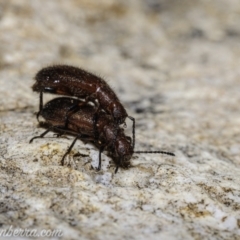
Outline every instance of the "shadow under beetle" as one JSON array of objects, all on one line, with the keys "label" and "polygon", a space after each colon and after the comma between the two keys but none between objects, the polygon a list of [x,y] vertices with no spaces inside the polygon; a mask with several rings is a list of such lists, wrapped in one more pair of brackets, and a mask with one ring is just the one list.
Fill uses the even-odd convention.
[{"label": "shadow under beetle", "polygon": [[124,123],[127,117],[133,121],[133,126],[132,130],[133,138],[133,148],[135,144],[135,119],[127,114],[125,109],[114,92],[106,82],[101,78],[82,69],[76,67],[65,65],[55,65],[53,66],[45,67],[38,72],[35,77],[36,82],[32,87],[33,91],[40,92],[40,96],[39,111],[37,117],[41,111],[43,106],[43,93],[50,93],[75,97],[86,100],[77,103],[71,106],[66,114],[65,126],[67,126],[70,115],[79,110],[81,107],[89,102],[93,102],[96,106],[100,105],[96,110],[95,117],[94,117],[96,123],[98,115],[98,112],[102,110],[111,115],[116,123],[120,124]]},{"label": "shadow under beetle", "polygon": [[[81,103],[81,101],[77,99],[61,97],[63,98],[57,98],[50,101],[42,108],[39,114],[45,119],[45,123],[40,123],[40,126],[49,128],[39,136],[34,137],[30,140],[30,144],[35,138],[43,138],[49,131],[53,131],[59,133],[59,135],[68,134],[75,136],[75,138],[70,146],[62,158],[61,163],[64,166],[64,159],[71,150],[78,139],[85,141],[92,141],[99,149],[99,161],[98,170],[101,170],[101,154],[104,150],[108,150],[111,154],[116,165],[115,173],[117,173],[119,167],[126,169],[130,166],[130,160],[134,152],[135,153],[158,153],[176,156],[172,153],[163,151],[134,151],[134,146],[130,137],[125,135],[123,129],[114,121],[110,115],[102,111],[98,113],[98,117],[96,122],[94,122],[95,106],[85,104],[76,112],[70,115],[68,121],[68,126],[65,125],[65,116],[71,107]],[[97,139],[95,133],[95,123],[96,125],[96,129],[98,133]]]}]

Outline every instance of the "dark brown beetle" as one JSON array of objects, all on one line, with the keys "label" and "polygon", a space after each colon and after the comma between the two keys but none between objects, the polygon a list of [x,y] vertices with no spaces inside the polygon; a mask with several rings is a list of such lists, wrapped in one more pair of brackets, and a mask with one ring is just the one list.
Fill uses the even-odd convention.
[{"label": "dark brown beetle", "polygon": [[50,101],[42,108],[40,115],[47,121],[43,124],[39,125],[47,128],[47,130],[39,136],[35,137],[30,140],[30,144],[34,139],[43,137],[50,131],[54,131],[60,134],[70,134],[76,137],[64,155],[61,162],[62,166],[64,163],[64,159],[71,150],[78,138],[79,139],[92,142],[99,147],[99,162],[98,171],[101,167],[101,154],[104,149],[108,150],[111,153],[116,166],[115,174],[119,167],[127,169],[130,165],[130,160],[134,152],[135,153],[160,153],[174,156],[173,153],[161,151],[148,152],[140,151],[135,151],[130,137],[126,136],[123,129],[111,119],[113,118],[104,112],[99,112],[96,124],[96,126],[98,133],[98,137],[96,140],[95,136],[94,121],[95,107],[90,105],[84,105],[76,112],[69,117],[67,128],[65,125],[65,118],[66,114],[72,106],[74,104],[79,104],[81,101],[71,98],[57,98]]},{"label": "dark brown beetle", "polygon": [[125,122],[126,116],[133,121],[133,147],[135,143],[135,119],[127,114],[125,109],[114,92],[106,82],[101,78],[82,69],[76,67],[65,65],[56,65],[41,69],[36,75],[35,78],[36,82],[32,87],[33,91],[40,92],[40,101],[39,112],[41,111],[43,104],[43,100],[42,93],[50,93],[64,95],[85,99],[85,102],[80,102],[79,105],[73,105],[66,114],[67,114],[66,121],[66,126],[69,117],[72,113],[76,112],[79,108],[90,101],[94,103],[99,105],[97,112],[101,109],[112,116],[114,120],[117,124],[121,124]]}]

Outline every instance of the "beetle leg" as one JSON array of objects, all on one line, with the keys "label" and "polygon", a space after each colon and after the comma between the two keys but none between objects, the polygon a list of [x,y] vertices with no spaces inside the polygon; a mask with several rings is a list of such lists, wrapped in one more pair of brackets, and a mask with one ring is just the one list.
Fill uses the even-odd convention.
[{"label": "beetle leg", "polygon": [[36,116],[39,123],[39,117],[43,107],[43,93],[41,90],[39,97],[39,111],[37,112],[37,116]]},{"label": "beetle leg", "polygon": [[115,170],[115,174],[118,172],[119,166],[117,165]]},{"label": "beetle leg", "polygon": [[134,118],[130,116],[127,117],[132,121],[133,121],[133,128],[132,132],[133,138],[132,145],[134,151],[135,143],[135,118]]},{"label": "beetle leg", "polygon": [[63,156],[61,161],[61,165],[64,166],[64,160],[67,155],[68,155],[75,144],[77,140],[80,136],[78,136],[80,135],[76,136],[69,148],[68,148],[66,152]]},{"label": "beetle leg", "polygon": [[63,131],[60,129],[64,127],[62,126],[50,126],[47,130],[42,133],[41,135],[33,137],[34,138],[30,139],[29,143],[32,143],[34,139],[40,138],[44,138],[45,135],[50,131],[55,130],[53,129]]},{"label": "beetle leg", "polygon": [[99,162],[97,170],[98,171],[102,170],[101,169],[101,154],[103,151],[105,147],[103,146],[101,146],[99,150]]}]

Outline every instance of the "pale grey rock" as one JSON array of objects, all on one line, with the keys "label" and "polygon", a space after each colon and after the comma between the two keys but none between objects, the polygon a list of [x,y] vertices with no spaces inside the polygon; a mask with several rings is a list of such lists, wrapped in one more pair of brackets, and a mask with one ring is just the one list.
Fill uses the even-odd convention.
[{"label": "pale grey rock", "polygon": [[[0,2],[0,135],[0,163],[1,167],[0,180],[0,230],[12,229],[62,230],[64,239],[240,239],[240,112],[239,108],[240,96],[240,67],[240,2],[235,0],[225,1],[169,1],[165,0],[131,1],[104,0],[100,2],[71,0],[67,1],[13,0]],[[136,117],[136,150],[166,150],[176,152],[176,158],[162,155],[134,155],[132,159],[132,168],[114,173],[114,165],[110,157],[104,152],[102,169],[99,173],[94,170],[98,163],[98,149],[91,145],[78,142],[66,160],[64,167],[60,166],[60,160],[71,142],[72,137],[38,139],[31,144],[27,143],[33,136],[38,135],[45,130],[37,128],[37,121],[34,114],[38,108],[38,97],[31,89],[34,75],[41,67],[58,63],[64,63],[83,67],[104,77],[116,92],[130,115]],[[131,121],[127,121],[129,135],[131,132]],[[53,97],[45,95],[45,102]],[[24,239],[18,236],[7,239]]]}]

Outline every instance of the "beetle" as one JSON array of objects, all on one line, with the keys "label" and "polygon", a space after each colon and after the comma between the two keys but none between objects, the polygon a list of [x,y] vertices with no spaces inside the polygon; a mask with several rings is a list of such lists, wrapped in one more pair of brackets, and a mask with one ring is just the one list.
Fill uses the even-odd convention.
[{"label": "beetle", "polygon": [[71,98],[62,97],[60,98],[56,98],[46,103],[40,112],[40,114],[45,120],[45,122],[39,125],[48,129],[39,136],[34,137],[30,140],[30,144],[35,138],[42,138],[50,131],[54,131],[60,134],[69,134],[75,136],[75,138],[70,146],[62,158],[61,163],[64,166],[64,159],[71,150],[78,139],[93,142],[99,149],[99,159],[98,170],[101,170],[101,154],[105,149],[110,152],[116,165],[115,173],[117,173],[119,167],[126,169],[130,167],[130,160],[134,152],[135,153],[158,153],[176,156],[172,153],[163,151],[134,151],[134,148],[131,137],[125,135],[124,130],[117,123],[113,121],[111,116],[104,112],[99,112],[96,124],[96,126],[98,133],[98,137],[96,138],[94,126],[94,122],[95,106],[89,105],[84,105],[76,112],[69,116],[67,128],[65,124],[65,118],[66,114],[73,105],[82,103],[80,100]]},{"label": "beetle", "polygon": [[39,110],[37,118],[43,106],[43,93],[49,93],[63,95],[80,98],[85,100],[84,102],[82,101],[72,106],[66,114],[66,120],[65,125],[67,126],[69,116],[78,110],[82,106],[89,102],[93,102],[97,106],[99,103],[99,107],[96,110],[95,119],[98,117],[97,112],[103,110],[107,113],[112,116],[113,120],[119,125],[124,123],[127,117],[133,122],[132,135],[133,133],[133,147],[135,144],[135,119],[127,114],[125,109],[119,100],[117,96],[111,88],[102,78],[84,70],[80,68],[72,66],[66,65],[53,65],[42,69],[36,74],[35,79],[36,81],[32,87],[33,91],[40,92]]}]

